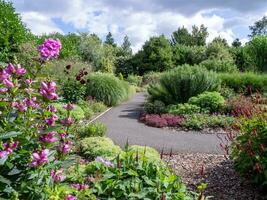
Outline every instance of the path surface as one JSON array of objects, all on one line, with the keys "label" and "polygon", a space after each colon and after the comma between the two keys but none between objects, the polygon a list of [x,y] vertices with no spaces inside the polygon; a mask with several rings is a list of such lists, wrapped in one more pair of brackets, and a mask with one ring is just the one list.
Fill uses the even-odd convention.
[{"label": "path surface", "polygon": [[153,147],[160,151],[163,147],[166,153],[172,148],[173,152],[175,153],[179,152],[184,153],[192,153],[197,152],[204,153],[223,154],[223,153],[219,146],[220,141],[216,135],[212,134],[201,134],[197,132],[189,131],[191,132],[169,130],[149,127],[138,121],[139,116],[146,98],[143,93],[137,93],[131,100],[111,109],[111,110],[102,116],[97,120],[106,124],[108,129],[107,136],[111,138],[115,143],[123,147],[128,138],[129,144],[145,145]]}]

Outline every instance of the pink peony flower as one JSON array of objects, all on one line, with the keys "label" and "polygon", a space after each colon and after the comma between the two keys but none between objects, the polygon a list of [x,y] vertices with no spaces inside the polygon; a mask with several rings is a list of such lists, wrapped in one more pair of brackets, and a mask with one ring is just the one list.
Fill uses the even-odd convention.
[{"label": "pink peony flower", "polygon": [[62,107],[67,110],[73,110],[74,109],[74,105],[70,103],[67,104]]},{"label": "pink peony flower", "polygon": [[40,137],[40,141],[48,143],[52,143],[56,141],[58,139],[54,136],[57,134],[55,131],[51,131],[53,132],[50,132],[46,134],[41,135]]},{"label": "pink peony flower", "polygon": [[68,141],[61,143],[58,148],[59,149],[57,150],[63,154],[68,154],[71,150],[72,142],[71,141]]},{"label": "pink peony flower", "polygon": [[55,182],[57,183],[62,182],[65,178],[62,173],[63,171],[63,169],[57,170],[56,172],[53,168],[50,172],[50,175]]},{"label": "pink peony flower", "polygon": [[58,96],[56,93],[56,83],[54,82],[41,82],[40,94],[44,97],[50,100],[55,100],[59,97]]},{"label": "pink peony flower", "polygon": [[14,87],[14,83],[9,79],[5,79],[4,78],[3,83],[7,88],[13,88]]},{"label": "pink peony flower", "polygon": [[50,38],[46,40],[45,41],[42,45],[41,44],[38,48],[40,56],[42,60],[47,60],[58,57],[60,52],[60,50],[62,46],[60,40],[56,39],[52,39]]},{"label": "pink peony flower", "polygon": [[74,196],[69,194],[69,195],[66,196],[64,200],[76,200],[78,199]]},{"label": "pink peony flower", "polygon": [[36,167],[40,166],[47,163],[48,161],[48,157],[49,151],[48,149],[44,149],[44,150],[38,152],[34,152],[32,155],[32,159],[31,166]]},{"label": "pink peony flower", "polygon": [[74,122],[74,120],[70,117],[69,117],[65,118],[65,119],[61,121],[62,125],[67,126],[71,126]]}]

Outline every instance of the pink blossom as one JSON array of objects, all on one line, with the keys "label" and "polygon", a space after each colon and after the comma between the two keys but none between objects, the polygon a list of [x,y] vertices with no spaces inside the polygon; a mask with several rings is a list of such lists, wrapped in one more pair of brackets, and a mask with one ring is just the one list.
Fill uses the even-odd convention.
[{"label": "pink blossom", "polygon": [[0,151],[0,158],[3,158],[8,156],[8,152],[6,151]]},{"label": "pink blossom", "polygon": [[9,78],[10,77],[10,73],[9,75],[5,70],[0,70],[0,80],[2,81]]},{"label": "pink blossom", "polygon": [[74,109],[74,105],[70,103],[67,104],[62,107],[67,110],[73,110]]},{"label": "pink blossom", "polygon": [[48,157],[49,151],[48,149],[44,149],[44,150],[38,152],[34,152],[32,155],[32,159],[31,166],[36,167],[40,166],[47,163],[48,161]]},{"label": "pink blossom", "polygon": [[78,199],[74,196],[69,194],[69,195],[66,196],[64,200],[76,200]]},{"label": "pink blossom", "polygon": [[57,115],[53,115],[52,117],[48,118],[45,119],[45,120],[47,124],[47,125],[52,126],[54,126],[56,121],[58,120],[58,119]]},{"label": "pink blossom", "polygon": [[58,139],[54,136],[57,134],[55,131],[51,131],[53,132],[50,132],[46,134],[44,134],[40,136],[40,140],[43,142],[52,143],[56,141]]},{"label": "pink blossom", "polygon": [[0,158],[6,157],[7,156],[13,152],[17,147],[19,143],[19,141],[15,141],[17,142],[7,143],[5,143],[3,144],[4,150],[0,151]]},{"label": "pink blossom", "polygon": [[9,79],[4,79],[3,82],[4,85],[9,88],[13,88],[14,87],[14,83]]},{"label": "pink blossom", "polygon": [[68,117],[61,121],[61,123],[65,126],[71,126],[74,122],[74,120],[70,117]]},{"label": "pink blossom", "polygon": [[84,190],[88,188],[88,185],[79,183],[75,184],[72,184],[72,188],[73,187],[79,191]]},{"label": "pink blossom", "polygon": [[58,148],[59,152],[61,152],[63,154],[67,154],[71,151],[71,147],[72,143],[71,141],[67,141],[62,143],[61,143]]},{"label": "pink blossom", "polygon": [[37,102],[37,98],[35,97],[33,97],[29,99],[26,99],[26,104],[31,107],[34,108],[38,108],[39,106],[39,104]]},{"label": "pink blossom", "polygon": [[63,140],[67,137],[67,134],[65,133],[60,133],[62,134],[58,134],[60,135],[60,139]]},{"label": "pink blossom", "polygon": [[99,156],[97,157],[96,157],[95,161],[101,162],[103,164],[107,167],[113,167],[113,165],[109,160],[102,158],[104,157]]},{"label": "pink blossom", "polygon": [[6,93],[8,90],[7,88],[0,88],[0,94]]},{"label": "pink blossom", "polygon": [[46,98],[50,100],[55,100],[59,97],[58,96],[56,93],[56,83],[54,82],[41,82],[40,94]]},{"label": "pink blossom", "polygon": [[48,111],[53,113],[57,112],[57,110],[55,106],[51,105],[50,104],[47,108]]},{"label": "pink blossom", "polygon": [[14,65],[10,63],[9,63],[5,69],[6,73],[8,73],[10,75],[16,72],[16,69]]},{"label": "pink blossom", "polygon": [[62,46],[60,40],[56,39],[52,39],[50,38],[46,40],[45,41],[42,45],[41,44],[38,48],[40,56],[42,60],[47,60],[58,57],[60,52],[60,50]]},{"label": "pink blossom", "polygon": [[50,175],[54,181],[58,183],[63,181],[65,178],[62,173],[63,171],[63,169],[57,170],[56,172],[53,168],[50,172]]},{"label": "pink blossom", "polygon": [[24,75],[26,73],[26,69],[21,67],[20,63],[19,65],[18,63],[16,70],[16,74],[19,75]]},{"label": "pink blossom", "polygon": [[25,82],[26,84],[31,85],[33,81],[30,77],[29,79],[26,79]]}]

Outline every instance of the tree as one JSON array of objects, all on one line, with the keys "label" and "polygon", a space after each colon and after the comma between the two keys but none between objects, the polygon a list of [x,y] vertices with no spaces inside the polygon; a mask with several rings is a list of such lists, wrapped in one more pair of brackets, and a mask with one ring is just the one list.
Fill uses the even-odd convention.
[{"label": "tree", "polygon": [[267,33],[267,17],[265,16],[263,16],[261,20],[260,18],[260,20],[255,22],[254,25],[250,26],[249,27],[250,31],[251,29],[251,34],[249,35],[248,36],[252,38],[258,35],[266,35]]},{"label": "tree", "polygon": [[127,35],[126,35],[123,40],[123,44],[121,46],[123,56],[131,56],[132,54],[131,44]]},{"label": "tree", "polygon": [[0,61],[7,62],[11,60],[9,59],[12,59],[14,52],[15,54],[18,50],[19,45],[26,41],[27,39],[31,37],[31,35],[29,31],[26,27],[22,22],[20,16],[16,13],[12,3],[2,0],[0,0]]},{"label": "tree", "polygon": [[147,40],[143,46],[142,50],[137,53],[133,58],[132,62],[134,66],[134,70],[136,68],[139,73],[139,75],[142,75],[147,72],[152,71],[164,71],[173,67],[172,58],[172,50],[171,46],[169,42],[165,37],[166,36],[162,35],[158,37],[151,37],[148,41]]},{"label": "tree", "polygon": [[242,44],[240,40],[238,39],[240,38],[236,38],[232,43],[232,47],[241,47]]},{"label": "tree", "polygon": [[192,26],[192,33],[191,33],[184,27],[179,27],[177,31],[174,31],[171,37],[171,41],[172,45],[180,44],[188,46],[203,46],[206,44],[206,40],[208,36],[208,32],[206,27],[203,25],[202,25],[198,28],[196,25]]},{"label": "tree", "polygon": [[229,46],[227,40],[226,39],[219,36],[217,37],[215,37],[212,41],[211,43],[219,43],[224,46],[227,47]]},{"label": "tree", "polygon": [[114,39],[111,32],[109,32],[106,37],[105,44],[111,45],[115,47],[116,47],[116,45],[114,41]]}]

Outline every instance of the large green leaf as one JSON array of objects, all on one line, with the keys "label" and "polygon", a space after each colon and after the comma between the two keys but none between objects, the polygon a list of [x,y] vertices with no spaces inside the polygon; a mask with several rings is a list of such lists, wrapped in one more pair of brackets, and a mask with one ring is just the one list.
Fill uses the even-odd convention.
[{"label": "large green leaf", "polygon": [[11,132],[1,133],[0,134],[0,139],[6,139],[14,137],[18,137],[17,136],[22,134],[22,132],[10,131]]}]

